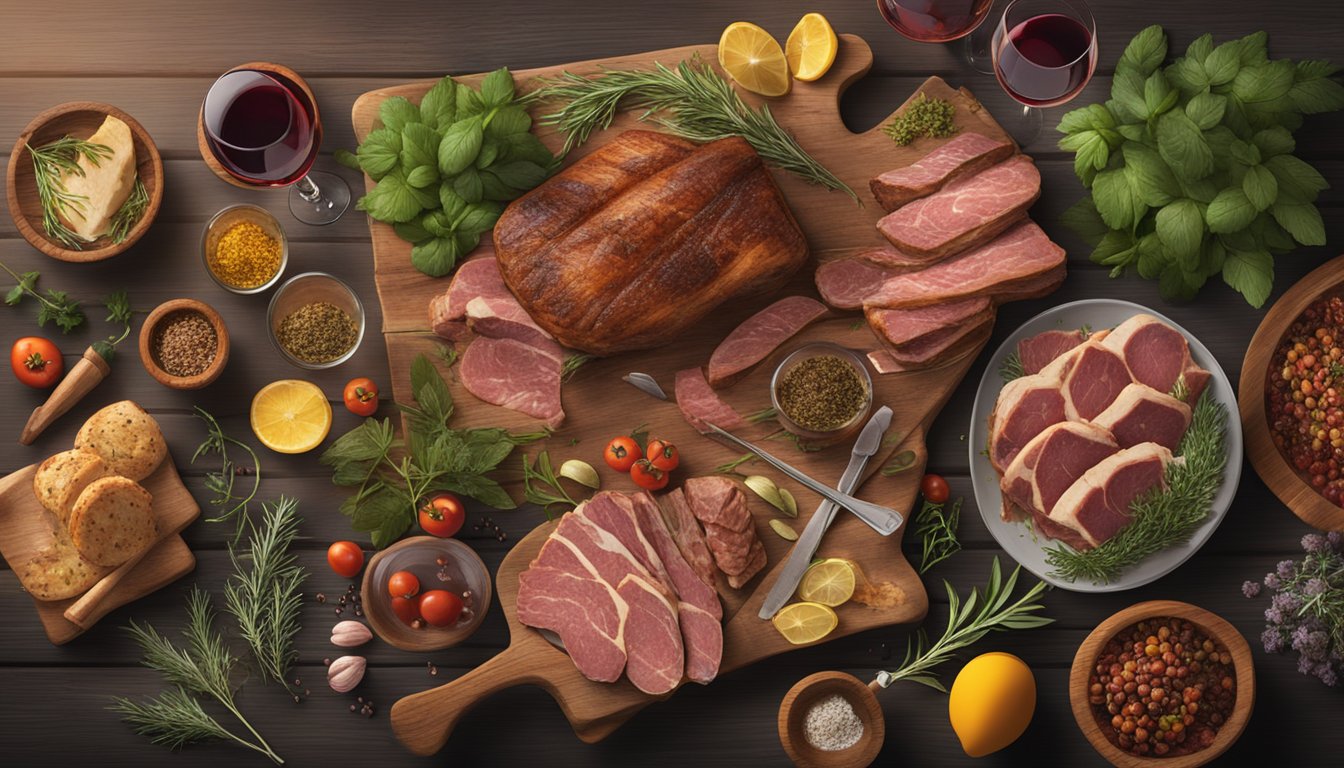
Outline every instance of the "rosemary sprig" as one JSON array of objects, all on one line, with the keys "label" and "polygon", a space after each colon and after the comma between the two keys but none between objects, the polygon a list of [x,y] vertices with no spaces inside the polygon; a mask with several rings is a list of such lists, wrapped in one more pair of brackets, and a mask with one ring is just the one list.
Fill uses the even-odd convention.
[{"label": "rosemary sprig", "polygon": [[1005,358],[1000,367],[999,372],[1000,376],[1005,384],[1020,378],[1025,375],[1025,371],[1020,356],[1017,351],[1013,351]]},{"label": "rosemary sprig", "polygon": [[[224,433],[217,420],[209,413],[198,406],[194,408],[198,417],[206,423],[207,435],[192,456],[191,463],[208,454],[218,454],[221,462],[220,470],[205,473],[205,488],[215,496],[210,500],[211,505],[220,508],[220,513],[213,517],[207,518],[207,522],[225,522],[231,519],[236,520],[236,529],[232,543],[237,544],[248,522],[247,507],[258,492],[261,476],[258,456],[250,446]],[[250,465],[238,465],[229,458],[229,445],[238,447],[250,457]],[[251,486],[243,496],[243,489],[235,493],[237,477],[250,473],[253,478]]]},{"label": "rosemary sprig", "polygon": [[919,573],[923,574],[934,565],[961,550],[961,546],[956,534],[959,522],[962,499],[958,498],[949,505],[925,500],[914,520],[916,533],[920,537],[922,550]]},{"label": "rosemary sprig", "polygon": [[1031,614],[1045,607],[1037,601],[1047,586],[1042,582],[1038,582],[1013,603],[1009,604],[1021,567],[1017,566],[1006,581],[1002,580],[999,562],[996,556],[992,564],[990,577],[982,595],[975,587],[963,604],[950,582],[944,582],[949,598],[949,613],[947,625],[941,638],[930,646],[922,629],[909,645],[904,659],[896,670],[878,672],[877,681],[884,688],[899,680],[919,683],[946,693],[947,689],[932,672],[933,668],[951,659],[956,652],[972,645],[993,631],[1036,628],[1052,623],[1053,619]]},{"label": "rosemary sprig", "polygon": [[84,169],[77,163],[81,155],[95,166],[99,166],[102,160],[112,157],[112,149],[104,145],[67,136],[37,148],[24,143],[32,156],[35,181],[43,211],[43,226],[48,235],[74,250],[81,250],[83,240],[62,221],[61,216],[83,215],[87,200],[85,196],[69,192],[61,179],[64,174],[85,175]]},{"label": "rosemary sprig", "polygon": [[522,458],[524,490],[524,498],[528,502],[542,507],[548,519],[554,519],[553,507],[576,507],[579,503],[565,490],[553,468],[548,452],[543,450],[537,456],[534,464],[525,453]]},{"label": "rosemary sprig", "polygon": [[716,474],[729,474],[736,473],[737,468],[747,463],[754,462],[758,457],[754,452],[749,452],[742,455],[733,461],[720,465],[712,471]]},{"label": "rosemary sprig", "polygon": [[108,236],[112,243],[119,244],[125,241],[136,224],[141,219],[149,205],[149,195],[141,179],[137,176],[131,192],[111,220],[111,227]]},{"label": "rosemary sprig", "polygon": [[532,99],[560,102],[559,110],[540,118],[540,124],[558,126],[566,135],[565,152],[585,142],[593,131],[608,128],[623,103],[628,108],[642,111],[638,120],[654,119],[670,132],[695,142],[708,142],[732,136],[742,136],[769,163],[813,183],[848,193],[857,203],[859,199],[853,190],[800,147],[795,139],[777,123],[767,106],[751,109],[724,78],[698,58],[680,62],[674,71],[658,62],[650,70],[605,70],[589,77],[564,71],[559,77],[542,79],[540,88],[529,95]]},{"label": "rosemary sprig", "polygon": [[561,378],[562,382],[566,382],[570,380],[577,371],[583,366],[597,357],[593,355],[584,353],[574,353],[567,356],[562,363]]}]

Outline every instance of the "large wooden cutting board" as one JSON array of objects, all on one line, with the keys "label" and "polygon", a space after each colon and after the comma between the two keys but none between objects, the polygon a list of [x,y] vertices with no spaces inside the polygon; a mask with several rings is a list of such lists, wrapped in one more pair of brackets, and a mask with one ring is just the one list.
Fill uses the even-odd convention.
[{"label": "large wooden cutting board", "polygon": [[[580,457],[600,468],[604,488],[633,489],[629,479],[605,468],[599,456],[608,439],[643,424],[682,447],[681,477],[706,474],[741,453],[697,434],[681,417],[674,403],[655,400],[620,380],[629,371],[648,372],[671,394],[675,371],[705,364],[715,345],[743,319],[784,294],[816,295],[809,265],[780,294],[725,304],[674,344],[655,350],[625,354],[584,364],[564,387],[565,422],[551,437],[527,450],[548,450],[554,462]],[[874,225],[882,212],[867,193],[867,181],[879,172],[913,163],[938,144],[935,139],[900,148],[877,128],[855,135],[840,121],[838,103],[842,91],[870,69],[873,53],[860,37],[843,34],[834,69],[817,83],[795,83],[791,95],[769,101],[770,110],[804,148],[854,188],[864,202],[773,172],[819,259],[837,258],[881,242]],[[563,655],[536,632],[517,623],[514,611],[518,573],[527,567],[551,528],[547,523],[519,542],[499,569],[496,589],[510,625],[512,643],[504,653],[455,682],[400,700],[392,710],[393,730],[414,751],[428,755],[443,746],[458,716],[482,698],[509,685],[536,683],[552,693],[583,740],[597,742],[654,699],[627,683],[601,684],[583,679]],[[454,427],[496,426],[533,432],[539,425],[528,417],[478,401],[457,382],[438,354],[444,344],[428,332],[428,304],[450,281],[425,277],[409,264],[410,246],[397,238],[388,225],[370,221],[377,277],[395,399],[410,403],[409,368],[416,355],[427,354],[448,377],[458,406]],[[896,411],[882,451],[873,460],[859,495],[909,512],[925,462],[924,438],[929,426],[980,350],[980,345],[932,370],[875,377],[875,401]],[[856,559],[871,582],[890,584],[901,598],[883,609],[851,603],[839,608],[840,624],[828,640],[872,628],[919,621],[929,606],[922,583],[900,552],[901,531],[885,539],[844,513],[824,539],[819,554]],[[753,498],[757,530],[767,549],[768,568],[743,590],[726,592],[724,673],[793,648],[756,613],[791,545],[768,528],[773,509]],[[807,329],[721,396],[743,414],[769,406],[768,382],[775,363],[799,342],[829,340],[863,353],[877,346],[860,313],[834,316]],[[694,55],[713,63],[716,46],[703,45],[513,73],[521,90],[531,90],[534,78],[609,68],[647,68],[657,61],[671,66]],[[935,76],[917,91],[955,102],[960,129],[1008,138],[968,91],[954,89]],[[805,453],[783,440],[769,443],[774,452],[822,481],[836,482],[848,459],[849,445]],[[378,104],[396,94],[417,101],[433,83],[425,81],[363,94],[353,108],[354,128],[361,139],[376,126]],[[794,492],[802,510],[794,526],[800,531],[820,499],[759,463],[742,466],[743,474],[767,474]],[[578,157],[614,137],[620,130],[642,125],[624,113],[572,155]],[[898,451],[913,451],[915,460],[908,470],[887,477],[878,472]],[[561,146],[563,137],[541,128],[538,132],[552,149]],[[743,436],[761,438],[775,428],[772,421]],[[517,495],[520,472],[501,477]],[[475,84],[481,76],[459,78]]]}]

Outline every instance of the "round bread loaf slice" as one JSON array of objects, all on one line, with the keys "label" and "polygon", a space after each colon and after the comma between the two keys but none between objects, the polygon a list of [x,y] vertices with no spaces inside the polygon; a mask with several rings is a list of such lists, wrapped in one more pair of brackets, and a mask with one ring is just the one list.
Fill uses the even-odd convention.
[{"label": "round bread loaf slice", "polygon": [[104,461],[97,454],[77,449],[72,449],[53,455],[40,464],[34,476],[33,483],[34,492],[41,505],[55,515],[63,530],[68,523],[71,511],[80,494],[91,482],[112,474]]},{"label": "round bread loaf slice", "polygon": [[53,601],[71,598],[84,593],[112,570],[91,563],[80,555],[65,532],[59,531],[53,543],[36,554],[27,562],[20,564],[15,570],[22,585],[34,598],[44,601]]},{"label": "round bread loaf slice", "polygon": [[115,567],[135,556],[153,543],[157,536],[157,524],[152,510],[152,495],[136,482],[125,477],[112,476],[96,480],[88,485],[77,500],[69,522],[69,531],[76,548],[83,557],[96,565]]},{"label": "round bread loaf slice", "polygon": [[75,448],[98,454],[113,473],[137,481],[145,479],[157,469],[166,456],[166,442],[157,422],[134,402],[127,400],[109,405],[93,414],[76,435]]}]

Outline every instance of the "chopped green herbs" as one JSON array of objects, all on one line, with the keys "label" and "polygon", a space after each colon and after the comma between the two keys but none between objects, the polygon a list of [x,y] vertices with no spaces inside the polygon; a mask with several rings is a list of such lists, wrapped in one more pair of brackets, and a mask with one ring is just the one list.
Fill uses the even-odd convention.
[{"label": "chopped green herbs", "polygon": [[955,122],[955,105],[945,100],[936,98],[930,100],[925,93],[920,92],[906,109],[883,128],[883,132],[893,139],[897,145],[905,146],[922,137],[945,138],[953,135],[958,131]]}]

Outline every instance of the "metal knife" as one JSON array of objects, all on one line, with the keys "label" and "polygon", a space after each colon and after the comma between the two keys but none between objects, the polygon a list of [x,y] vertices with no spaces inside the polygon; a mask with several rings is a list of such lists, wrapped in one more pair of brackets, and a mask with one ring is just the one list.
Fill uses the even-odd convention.
[{"label": "metal knife", "polygon": [[[768,593],[758,614],[761,619],[769,620],[792,596],[827,530],[840,508],[831,500],[824,500],[811,517],[802,534],[791,550],[776,581]],[[861,432],[853,448],[850,460],[836,487],[841,493],[851,493],[857,485],[870,457],[880,449],[882,437],[893,419],[890,407],[882,406],[869,420]]]}]

